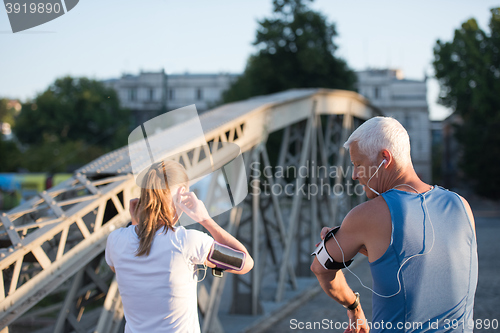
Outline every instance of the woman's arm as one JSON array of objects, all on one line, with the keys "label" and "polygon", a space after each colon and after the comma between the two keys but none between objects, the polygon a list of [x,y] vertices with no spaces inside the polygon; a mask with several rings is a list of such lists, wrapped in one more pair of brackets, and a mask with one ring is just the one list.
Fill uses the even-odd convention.
[{"label": "woman's arm", "polygon": [[[254,262],[244,245],[240,243],[237,239],[222,228],[210,217],[202,201],[199,200],[193,192],[184,192],[180,187],[177,192],[179,200],[177,204],[182,211],[195,221],[200,222],[201,225],[204,226],[214,239],[216,241],[233,249],[244,252],[246,256],[243,269],[239,271],[227,270],[227,272],[238,274],[245,274],[250,271],[253,267]],[[207,266],[213,267],[215,266],[207,261]]]},{"label": "woman's arm", "polygon": [[[244,252],[246,256],[245,255],[244,267],[239,271],[229,270],[225,271],[236,274],[245,274],[250,271],[253,267],[254,262],[252,258],[248,252],[245,246],[234,237],[225,230],[218,225],[213,219],[209,217],[208,219],[200,222],[200,224],[206,228],[207,230],[218,243],[225,245],[233,249]],[[207,266],[211,267],[215,265],[208,265],[208,261]]]}]

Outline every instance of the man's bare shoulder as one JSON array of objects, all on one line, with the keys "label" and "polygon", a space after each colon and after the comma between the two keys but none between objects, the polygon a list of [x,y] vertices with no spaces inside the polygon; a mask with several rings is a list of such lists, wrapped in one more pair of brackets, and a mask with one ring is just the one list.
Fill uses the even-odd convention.
[{"label": "man's bare shoulder", "polygon": [[345,233],[362,245],[360,253],[367,255],[372,262],[382,256],[389,245],[391,238],[391,233],[392,227],[390,211],[383,197],[380,196],[365,202],[353,208],[346,217],[341,225]]},{"label": "man's bare shoulder", "polygon": [[364,202],[354,207],[347,215],[344,222],[358,226],[363,226],[366,224],[372,224],[379,221],[390,219],[390,212],[388,206],[383,197],[379,196],[378,197]]},{"label": "man's bare shoulder", "polygon": [[464,205],[465,208],[467,212],[471,214],[472,216],[472,211],[470,205],[466,199],[460,195],[457,194],[458,196],[461,200]]},{"label": "man's bare shoulder", "polygon": [[474,229],[473,230],[475,234],[475,221],[473,215],[472,210],[467,200],[463,197],[457,194],[461,200],[464,206],[470,221],[472,229]]}]

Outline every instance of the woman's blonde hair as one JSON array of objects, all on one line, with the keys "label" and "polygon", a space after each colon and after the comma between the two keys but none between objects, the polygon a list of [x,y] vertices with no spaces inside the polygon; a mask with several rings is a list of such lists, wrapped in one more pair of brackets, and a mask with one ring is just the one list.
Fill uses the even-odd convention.
[{"label": "woman's blonde hair", "polygon": [[189,180],[186,171],[182,165],[174,161],[164,161],[153,164],[147,172],[142,182],[140,198],[135,210],[135,215],[138,221],[137,232],[140,241],[136,256],[149,255],[156,232],[163,226],[165,233],[169,229],[173,230],[173,227],[177,221],[179,216],[177,215],[173,200],[171,189],[183,186],[188,190],[189,188]]}]

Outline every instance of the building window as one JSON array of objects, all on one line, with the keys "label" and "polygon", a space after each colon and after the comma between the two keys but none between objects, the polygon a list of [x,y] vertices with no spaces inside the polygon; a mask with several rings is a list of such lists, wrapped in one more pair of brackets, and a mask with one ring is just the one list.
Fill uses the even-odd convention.
[{"label": "building window", "polygon": [[202,90],[201,88],[197,88],[196,93],[196,100],[202,100],[203,98]]},{"label": "building window", "polygon": [[379,99],[380,97],[380,89],[379,87],[375,87],[374,90],[374,97],[375,99]]},{"label": "building window", "polygon": [[405,113],[404,122],[405,123],[404,126],[405,127],[407,131],[411,129],[412,126],[411,121],[411,115],[409,113]]},{"label": "building window", "polygon": [[174,89],[169,89],[168,93],[169,95],[169,100],[174,100],[175,98],[175,93]]},{"label": "building window", "polygon": [[154,99],[154,90],[153,88],[149,88],[148,93],[149,101],[153,101]]},{"label": "building window", "polygon": [[137,90],[136,88],[132,88],[128,90],[128,97],[129,101],[136,101],[137,99]]}]

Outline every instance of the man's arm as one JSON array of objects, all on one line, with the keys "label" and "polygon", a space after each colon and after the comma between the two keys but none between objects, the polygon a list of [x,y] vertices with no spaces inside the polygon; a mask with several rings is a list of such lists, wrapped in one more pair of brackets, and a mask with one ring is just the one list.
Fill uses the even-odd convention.
[{"label": "man's arm", "polygon": [[[337,233],[325,243],[326,249],[332,258],[337,262],[346,262],[354,257],[360,251],[366,251],[366,248],[362,241],[363,237],[359,229],[361,227],[357,221],[355,209],[348,214]],[[320,285],[326,294],[342,305],[347,307],[353,304],[356,300],[356,296],[345,280],[345,277],[341,270],[332,270],[326,269],[321,265],[315,256],[311,269],[316,276]],[[353,324],[351,332],[368,332],[369,328],[363,311],[360,304],[356,309],[347,311],[348,317]],[[321,233],[321,237],[324,238],[328,229],[324,227]]]},{"label": "man's arm", "polygon": [[[315,258],[311,266],[311,269],[316,276],[320,284],[320,285],[327,295],[334,299],[343,306],[347,307],[355,303],[357,297],[348,285],[345,279],[343,272],[340,270],[327,270],[320,264],[316,258]],[[369,332],[369,327],[360,303],[354,310],[346,310],[350,321],[349,328],[346,332]]]},{"label": "man's arm", "polygon": [[344,273],[340,270],[326,270],[318,261],[315,257],[311,266],[311,270],[316,276],[320,285],[326,294],[335,300],[342,305],[348,306],[354,303],[356,299],[356,297],[354,293],[348,285],[345,279]]}]

